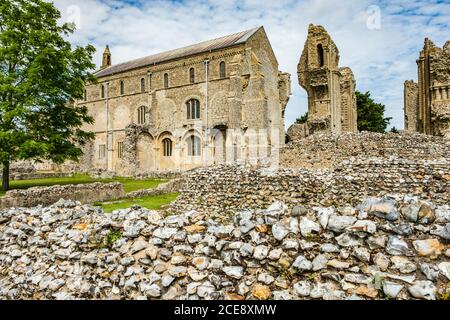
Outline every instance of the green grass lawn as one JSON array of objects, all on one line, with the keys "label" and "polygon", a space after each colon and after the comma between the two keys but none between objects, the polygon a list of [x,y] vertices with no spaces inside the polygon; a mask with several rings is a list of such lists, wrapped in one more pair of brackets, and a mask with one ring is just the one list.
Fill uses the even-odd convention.
[{"label": "green grass lawn", "polygon": [[156,210],[161,209],[161,207],[170,203],[174,201],[180,193],[169,193],[167,194],[151,196],[147,196],[140,198],[119,200],[117,201],[112,201],[101,203],[95,203],[95,205],[102,207],[105,212],[111,212],[117,209],[123,209],[128,208],[136,204],[148,209],[152,210]]},{"label": "green grass lawn", "polygon": [[[153,188],[157,186],[161,183],[169,181],[166,179],[153,179],[135,180],[131,178],[119,177],[111,179],[95,179],[85,174],[76,174],[72,177],[52,178],[43,179],[23,180],[10,180],[10,189],[24,189],[37,186],[66,185],[64,184],[79,184],[97,182],[113,182],[115,181],[123,183],[125,192],[129,192],[137,190]],[[0,191],[0,196],[2,196],[6,193],[4,191]]]}]

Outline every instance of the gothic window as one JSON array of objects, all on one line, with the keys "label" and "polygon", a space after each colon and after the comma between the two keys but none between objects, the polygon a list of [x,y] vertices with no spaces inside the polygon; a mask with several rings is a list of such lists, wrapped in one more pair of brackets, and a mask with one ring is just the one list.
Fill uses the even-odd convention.
[{"label": "gothic window", "polygon": [[194,68],[190,68],[189,73],[189,77],[190,83],[195,83],[195,72]]},{"label": "gothic window", "polygon": [[101,85],[101,98],[105,98],[105,89],[104,85]]},{"label": "gothic window", "polygon": [[118,158],[122,158],[123,156],[123,141],[119,141],[117,144],[117,149],[118,153],[117,154]]},{"label": "gothic window", "polygon": [[200,119],[200,102],[196,99],[191,99],[186,103],[187,111],[187,119]]},{"label": "gothic window", "polygon": [[99,146],[99,159],[102,159],[106,157],[106,145],[104,144],[100,145]]},{"label": "gothic window", "polygon": [[144,124],[146,121],[146,116],[145,118],[146,111],[147,111],[145,106],[142,106],[138,108],[137,113],[137,120],[138,124]]},{"label": "gothic window", "polygon": [[165,73],[164,76],[164,87],[166,90],[169,86],[169,78],[168,73]]},{"label": "gothic window", "polygon": [[172,156],[172,140],[168,139],[170,138],[165,138],[163,141],[164,156],[168,157]]},{"label": "gothic window", "polygon": [[141,78],[141,92],[145,92],[145,79],[143,78]]},{"label": "gothic window", "polygon": [[200,138],[194,135],[191,135],[187,140],[188,156],[200,156],[201,154],[201,142]]},{"label": "gothic window", "polygon": [[221,62],[220,63],[220,78],[222,78],[222,79],[226,77],[226,75],[225,62],[223,61]]},{"label": "gothic window", "polygon": [[120,81],[120,94],[123,95],[124,93],[124,82],[122,81]]},{"label": "gothic window", "polygon": [[318,44],[317,49],[318,59],[319,65],[320,67],[324,66],[324,52],[322,44]]}]

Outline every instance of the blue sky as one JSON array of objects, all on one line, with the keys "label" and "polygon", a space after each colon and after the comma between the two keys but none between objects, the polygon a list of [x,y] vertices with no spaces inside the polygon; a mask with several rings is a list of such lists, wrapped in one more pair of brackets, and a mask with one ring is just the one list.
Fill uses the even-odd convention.
[{"label": "blue sky", "polygon": [[296,68],[307,34],[307,28],[310,23],[323,25],[334,39],[340,51],[340,65],[352,67],[357,83],[357,90],[371,92],[376,101],[386,105],[386,115],[392,117],[391,126],[403,129],[403,81],[417,78],[416,60],[423,45],[424,38],[428,37],[441,47],[450,39],[450,1],[397,0],[393,1],[351,0],[313,0],[309,1],[293,0],[266,1],[262,0],[192,0],[188,1],[148,0],[55,0],[55,5],[61,10],[64,20],[77,22],[78,29],[71,39],[74,44],[92,43],[97,49],[94,62],[100,64],[102,51],[106,44],[110,44],[113,64],[206,40],[262,25],[264,26],[280,65],[280,70],[290,72],[292,83],[292,95],[286,111],[286,126],[290,124],[307,110],[306,92],[298,85]]}]

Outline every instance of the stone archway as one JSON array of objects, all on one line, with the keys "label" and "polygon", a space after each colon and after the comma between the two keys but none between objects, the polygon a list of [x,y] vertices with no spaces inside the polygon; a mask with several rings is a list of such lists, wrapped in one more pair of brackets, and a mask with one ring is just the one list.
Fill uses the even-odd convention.
[{"label": "stone archway", "polygon": [[227,134],[227,125],[217,125],[212,129],[212,133],[211,137],[212,141],[212,156],[214,164],[221,164],[226,162],[227,158],[227,148],[226,144]]},{"label": "stone archway", "polygon": [[136,145],[137,161],[139,169],[143,171],[149,171],[155,169],[154,156],[153,148],[154,146],[154,139],[150,134],[146,133],[141,133],[138,137]]}]

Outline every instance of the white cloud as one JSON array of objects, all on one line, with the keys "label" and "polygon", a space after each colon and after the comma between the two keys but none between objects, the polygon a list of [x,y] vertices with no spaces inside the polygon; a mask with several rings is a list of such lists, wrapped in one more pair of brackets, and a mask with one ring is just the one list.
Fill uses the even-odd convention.
[{"label": "white cloud", "polygon": [[[403,129],[403,81],[409,79],[417,79],[416,61],[425,37],[431,38],[440,47],[448,40],[450,3],[440,1],[410,0],[387,1],[355,0],[338,1],[328,0],[297,1],[293,0],[266,1],[256,0],[219,0],[177,1],[155,0],[127,1],[111,0],[56,0],[55,4],[62,11],[64,20],[71,19],[80,22],[79,28],[71,38],[74,44],[94,44],[97,49],[94,62],[100,63],[102,50],[106,44],[110,45],[113,57],[113,64],[251,28],[264,24],[281,69],[291,73],[293,94],[286,110],[287,126],[307,110],[306,92],[297,83],[296,67],[306,38],[308,23],[322,24],[332,36],[340,51],[341,58],[340,65],[352,67],[356,78],[358,91],[372,91],[372,96],[386,105],[386,115],[394,118],[390,124]],[[380,30],[367,28],[367,8],[372,5],[379,6],[381,15]],[[74,7],[79,9],[79,19],[73,19]]]}]

